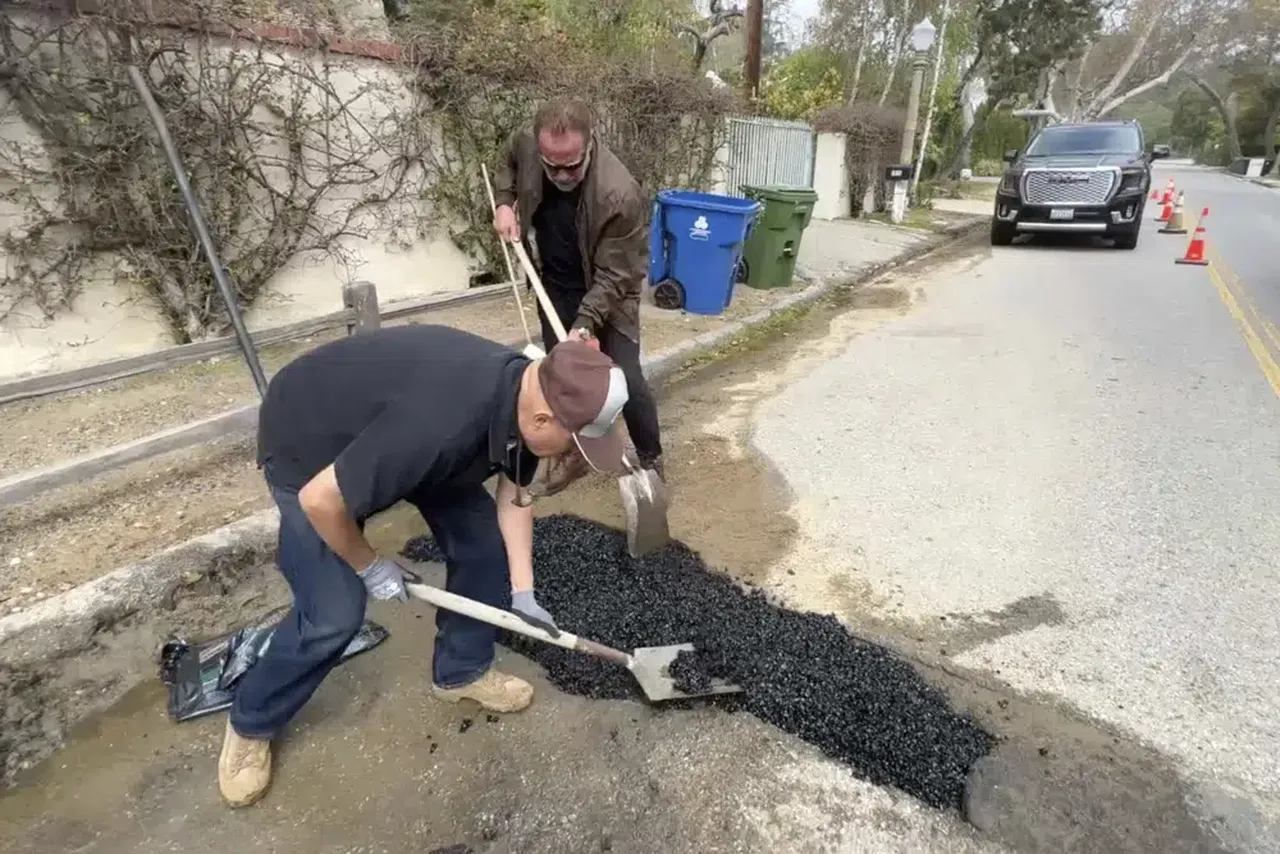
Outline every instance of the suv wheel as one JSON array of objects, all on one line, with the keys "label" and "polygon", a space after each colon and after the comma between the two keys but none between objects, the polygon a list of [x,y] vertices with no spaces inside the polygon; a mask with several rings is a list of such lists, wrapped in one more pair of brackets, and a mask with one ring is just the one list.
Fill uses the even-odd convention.
[{"label": "suv wheel", "polygon": [[993,217],[991,225],[991,245],[996,246],[1007,246],[1011,244],[1016,234],[1016,232],[1013,224],[1001,221]]},{"label": "suv wheel", "polygon": [[1130,230],[1115,233],[1111,235],[1114,241],[1115,248],[1125,250],[1132,250],[1136,248],[1139,237],[1140,229],[1136,227]]}]

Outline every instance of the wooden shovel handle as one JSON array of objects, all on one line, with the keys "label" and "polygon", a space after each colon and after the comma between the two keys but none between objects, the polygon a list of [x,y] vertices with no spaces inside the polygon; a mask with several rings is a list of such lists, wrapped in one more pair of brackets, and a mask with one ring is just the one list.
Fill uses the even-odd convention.
[{"label": "wooden shovel handle", "polygon": [[554,635],[550,632],[532,625],[513,613],[424,584],[405,583],[405,588],[410,596],[447,610],[550,644],[569,649],[577,649],[580,639],[571,633],[562,631]]},{"label": "wooden shovel handle", "polygon": [[578,636],[575,649],[598,658],[612,661],[630,669],[633,662],[633,655],[614,649]]},{"label": "wooden shovel handle", "polygon": [[520,262],[539,301],[559,341],[565,341],[568,336],[567,332],[545,290],[543,284],[526,251],[521,243],[516,242],[512,244],[516,257]]},{"label": "wooden shovel handle", "polygon": [[424,584],[406,583],[405,590],[414,598],[465,616],[553,645],[574,650],[617,663],[630,669],[633,659],[629,654],[577,636],[564,630],[553,634],[528,623],[513,613]]}]

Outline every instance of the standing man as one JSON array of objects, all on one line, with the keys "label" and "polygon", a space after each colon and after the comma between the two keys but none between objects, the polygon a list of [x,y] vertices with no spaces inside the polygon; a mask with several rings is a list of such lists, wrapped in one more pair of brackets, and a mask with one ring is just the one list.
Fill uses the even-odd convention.
[{"label": "standing man", "polygon": [[[596,137],[591,109],[578,100],[560,100],[546,104],[535,115],[532,131],[517,131],[497,172],[495,228],[502,237],[515,242],[530,234],[545,289],[571,339],[594,342],[624,370],[631,396],[622,414],[642,468],[652,469],[665,479],[655,399],[640,367],[640,290],[647,271],[647,205],[635,180],[618,158]],[[539,304],[544,350],[557,342],[553,328]]]},{"label": "standing man", "polygon": [[[404,499],[418,508],[446,557],[448,591],[497,607],[506,607],[534,624],[554,629],[554,620],[535,600],[532,558],[532,510],[520,494],[533,477],[539,458],[562,455],[574,447],[597,470],[621,472],[624,446],[614,424],[628,398],[624,372],[599,351],[580,341],[562,343],[537,362],[501,345],[450,327],[412,324],[356,335],[320,346],[286,366],[272,378],[259,413],[258,460],[280,512],[278,564],[294,595],[293,606],[277,627],[268,649],[238,684],[218,765],[220,791],[230,806],[248,806],[264,794],[272,777],[270,743],[311,697],[363,623],[367,598],[407,600],[404,571],[392,558],[378,556],[362,534],[366,519]],[[532,701],[531,684],[492,669],[497,628],[440,608],[432,666],[433,692],[446,701],[469,699],[494,712],[519,712]],[[497,473],[496,502],[483,485]]]}]

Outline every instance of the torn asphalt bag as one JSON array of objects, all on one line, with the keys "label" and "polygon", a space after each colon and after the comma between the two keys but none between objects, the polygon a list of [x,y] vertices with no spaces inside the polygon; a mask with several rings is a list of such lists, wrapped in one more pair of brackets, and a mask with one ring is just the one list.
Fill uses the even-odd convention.
[{"label": "torn asphalt bag", "polygon": [[[160,679],[169,688],[168,713],[175,722],[187,721],[227,709],[232,703],[235,685],[267,649],[284,609],[277,609],[250,625],[198,644],[176,637],[165,643],[161,651]],[[359,631],[343,651],[339,662],[380,645],[388,636],[389,630],[370,620],[365,620]]]}]

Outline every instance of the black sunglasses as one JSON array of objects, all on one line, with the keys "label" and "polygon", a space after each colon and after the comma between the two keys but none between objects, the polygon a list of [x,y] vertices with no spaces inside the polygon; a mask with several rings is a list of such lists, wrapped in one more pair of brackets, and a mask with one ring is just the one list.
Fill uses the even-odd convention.
[{"label": "black sunglasses", "polygon": [[589,158],[592,146],[588,145],[583,154],[576,162],[569,164],[558,164],[550,162],[544,157],[540,156],[544,169],[553,174],[558,173],[572,173],[577,171],[583,167]]}]

